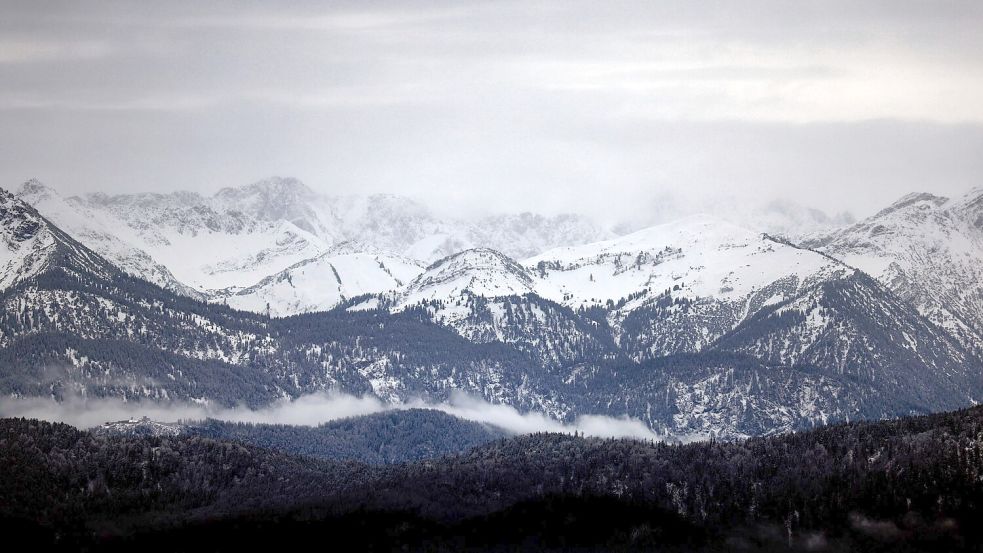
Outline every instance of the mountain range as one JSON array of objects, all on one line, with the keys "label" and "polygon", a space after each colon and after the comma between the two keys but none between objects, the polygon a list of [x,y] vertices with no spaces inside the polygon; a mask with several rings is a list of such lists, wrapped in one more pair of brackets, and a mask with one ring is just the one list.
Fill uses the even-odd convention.
[{"label": "mountain range", "polygon": [[177,292],[213,300],[228,298],[245,289],[253,289],[265,279],[275,277],[301,263],[332,254],[342,242],[358,242],[357,252],[388,252],[384,255],[410,259],[423,266],[456,252],[481,244],[517,257],[526,257],[557,245],[589,242],[612,235],[583,217],[572,215],[548,217],[527,213],[486,217],[473,222],[441,219],[425,207],[409,199],[387,195],[333,197],[318,194],[296,179],[273,178],[239,188],[224,188],[209,198],[189,191],[166,194],[93,194],[65,197],[34,179],[21,185],[15,195],[44,213],[48,219],[125,271]]},{"label": "mountain range", "polygon": [[813,226],[781,236],[750,230],[711,216],[694,216],[618,236],[579,216],[502,215],[469,221],[439,219],[421,205],[393,196],[325,197],[292,179],[272,179],[205,197],[194,193],[64,196],[34,180],[0,196],[0,361],[8,368],[0,378],[0,391],[7,396],[64,398],[73,395],[254,405],[329,389],[377,396],[387,402],[446,399],[453,389],[565,420],[588,414],[634,417],[661,434],[677,436],[742,436],[782,432],[834,421],[922,413],[972,405],[983,396],[983,190],[952,199],[920,194],[905,197],[870,218],[817,232]]}]

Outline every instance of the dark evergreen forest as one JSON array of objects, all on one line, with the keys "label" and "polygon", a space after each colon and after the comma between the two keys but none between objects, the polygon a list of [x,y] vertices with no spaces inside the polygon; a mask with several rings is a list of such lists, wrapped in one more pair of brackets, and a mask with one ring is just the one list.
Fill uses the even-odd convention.
[{"label": "dark evergreen forest", "polygon": [[732,442],[705,442],[681,445],[545,434],[500,439],[459,454],[411,463],[380,465],[320,460],[202,436],[155,437],[99,435],[36,420],[8,419],[0,423],[0,511],[6,536],[30,538],[40,547],[70,550],[221,551],[316,544],[326,549],[387,550],[473,550],[864,551],[977,551],[983,548],[983,407],[956,412],[873,423],[850,423],[794,434]]},{"label": "dark evergreen forest", "polygon": [[188,426],[185,432],[198,436],[221,440],[236,441],[282,452],[333,460],[352,460],[372,464],[390,464],[421,460],[464,451],[509,435],[508,431],[481,423],[457,418],[439,411],[427,409],[409,409],[392,411],[332,421],[315,427],[278,424],[258,424],[209,420]]}]

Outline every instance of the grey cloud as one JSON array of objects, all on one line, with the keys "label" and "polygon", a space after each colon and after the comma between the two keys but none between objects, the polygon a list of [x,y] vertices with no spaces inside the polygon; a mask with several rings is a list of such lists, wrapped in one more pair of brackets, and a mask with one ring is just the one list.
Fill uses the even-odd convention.
[{"label": "grey cloud", "polygon": [[520,412],[511,406],[489,403],[461,392],[454,392],[448,402],[436,403],[413,401],[397,405],[385,404],[371,396],[359,397],[338,393],[322,393],[281,400],[261,409],[239,409],[214,408],[207,405],[175,402],[125,401],[116,399],[71,397],[60,402],[47,398],[4,398],[0,403],[0,417],[25,417],[65,423],[81,428],[91,428],[107,422],[146,416],[153,420],[164,422],[203,420],[207,418],[241,422],[311,426],[343,418],[367,415],[384,411],[414,408],[436,409],[460,418],[498,426],[516,434],[543,432],[581,433],[587,436],[662,439],[637,419],[590,415],[582,416],[569,423],[563,423],[538,412]]},{"label": "grey cloud", "polygon": [[205,191],[243,184],[273,174],[293,175],[328,193],[396,192],[453,210],[583,211],[605,219],[643,218],[654,202],[671,195],[683,209],[699,209],[698,198],[728,195],[794,199],[829,211],[869,212],[913,189],[951,195],[979,182],[983,129],[982,5],[976,2],[749,2],[654,2],[339,3],[187,2],[7,3],[0,28],[0,186],[12,186],[33,175],[66,192],[195,189]]}]

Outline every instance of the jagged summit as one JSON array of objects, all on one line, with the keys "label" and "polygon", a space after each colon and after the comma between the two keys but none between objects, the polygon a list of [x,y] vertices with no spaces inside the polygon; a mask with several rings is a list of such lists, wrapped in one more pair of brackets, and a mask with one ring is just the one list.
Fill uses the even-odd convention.
[{"label": "jagged summit", "polygon": [[228,211],[241,211],[262,221],[273,221],[284,220],[289,221],[305,231],[318,235],[323,233],[322,222],[311,204],[318,198],[317,194],[298,179],[290,178],[273,177],[237,188],[225,188],[216,193],[214,197],[219,207]]},{"label": "jagged summit", "polygon": [[19,243],[27,241],[35,237],[44,226],[44,222],[37,210],[7,190],[0,188],[0,228],[4,233],[5,238],[10,241]]},{"label": "jagged summit", "polygon": [[245,197],[255,195],[263,195],[268,197],[311,198],[317,194],[300,180],[292,177],[284,177],[274,176],[241,186],[223,188],[214,194],[215,197],[224,199]]},{"label": "jagged summit", "polygon": [[432,264],[424,272],[411,282],[401,294],[399,304],[404,305],[414,304],[423,301],[452,301],[464,295],[470,295],[484,297],[496,297],[529,294],[536,292],[536,283],[525,268],[509,257],[497,251],[486,248],[474,248],[447,257]]},{"label": "jagged summit", "polygon": [[81,243],[92,249],[127,273],[142,278],[175,292],[198,299],[204,299],[200,292],[178,281],[171,271],[147,252],[147,248],[135,235],[128,232],[127,226],[116,219],[108,217],[98,210],[89,209],[84,200],[77,198],[65,198],[56,190],[36,180],[24,182],[18,189],[17,197],[39,210],[44,216]]},{"label": "jagged summit", "polygon": [[31,178],[22,183],[13,193],[15,195],[23,199],[26,196],[32,196],[41,197],[53,193],[57,194],[57,192],[36,178]]},{"label": "jagged summit", "polygon": [[471,248],[448,256],[435,262],[427,267],[428,271],[447,267],[464,268],[475,270],[485,269],[522,272],[524,270],[513,259],[502,253],[490,248],[478,247],[480,248]]},{"label": "jagged summit", "polygon": [[924,208],[935,208],[943,206],[950,198],[934,195],[929,193],[917,192],[915,193],[910,193],[900,198],[890,205],[873,216],[873,218],[883,217],[895,212],[916,206]]},{"label": "jagged summit", "polygon": [[284,270],[263,279],[255,285],[238,290],[230,290],[217,294],[215,298],[237,308],[255,312],[264,312],[274,316],[285,316],[300,313],[329,310],[351,298],[370,294],[377,295],[400,289],[423,271],[423,267],[413,260],[371,249],[363,251],[354,243],[343,243],[314,258],[299,262]]},{"label": "jagged summit", "polygon": [[977,352],[983,351],[983,229],[983,199],[978,189],[951,199],[924,193],[906,195],[888,208],[854,225],[807,241],[804,245],[817,249],[869,274],[916,307],[922,314],[957,336],[963,344]]},{"label": "jagged summit", "polygon": [[4,189],[0,188],[0,291],[39,274],[49,265],[57,247],[57,237],[50,232],[48,224],[35,209]]},{"label": "jagged summit", "polygon": [[80,244],[41,215],[38,210],[7,190],[0,188],[0,291],[33,278],[52,268],[57,268],[71,273],[88,272],[101,275],[106,275],[116,270],[113,266]]},{"label": "jagged summit", "polygon": [[983,231],[983,187],[975,187],[964,195],[954,199],[949,202],[948,208],[970,222],[978,229]]}]

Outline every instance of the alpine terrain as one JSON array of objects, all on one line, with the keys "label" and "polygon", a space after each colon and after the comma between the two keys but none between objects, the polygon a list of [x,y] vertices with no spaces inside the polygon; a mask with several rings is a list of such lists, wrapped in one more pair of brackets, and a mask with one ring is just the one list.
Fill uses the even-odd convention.
[{"label": "alpine terrain", "polygon": [[273,179],[206,197],[191,193],[66,197],[34,180],[3,196],[0,355],[5,367],[0,384],[7,397],[97,397],[259,407],[286,398],[327,391],[374,396],[388,404],[447,400],[454,391],[565,421],[592,415],[628,417],[671,439],[770,434],[859,418],[875,419],[946,410],[974,404],[983,396],[979,304],[980,191],[954,200],[911,195],[869,219],[799,241],[749,230],[713,216],[693,216],[617,237],[577,217],[499,216],[471,223],[439,220],[422,206],[396,197],[331,198],[316,193],[294,179]]}]

